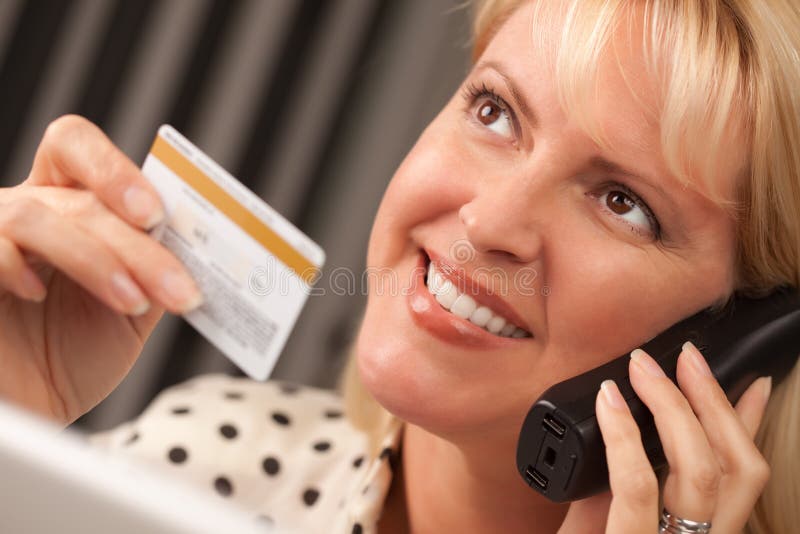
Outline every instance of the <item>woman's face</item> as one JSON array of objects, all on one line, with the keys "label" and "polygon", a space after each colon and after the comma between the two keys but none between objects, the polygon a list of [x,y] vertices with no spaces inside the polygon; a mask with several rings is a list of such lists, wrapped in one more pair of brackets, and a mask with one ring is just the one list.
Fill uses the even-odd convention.
[{"label": "woman's face", "polygon": [[[394,176],[376,216],[368,250],[370,295],[357,346],[359,369],[369,391],[391,412],[434,433],[453,438],[470,435],[514,440],[529,406],[548,386],[585,371],[638,346],[673,323],[728,294],[733,289],[734,225],[724,212],[693,187],[684,187],[669,171],[661,154],[658,124],[653,121],[655,84],[648,78],[638,50],[624,42],[620,60],[634,93],[627,87],[611,51],[601,58],[596,113],[613,150],[604,151],[560,109],[554,77],[543,67],[549,63],[531,44],[531,5],[517,10],[497,33],[457,93],[423,133]],[[451,312],[442,307],[425,284],[430,263],[475,300],[462,299]],[[716,193],[732,199],[735,177],[743,162],[732,156],[745,152],[736,146],[718,166],[712,186]],[[526,337],[507,337],[489,332],[503,322],[499,319],[483,327],[459,316],[469,314],[477,306],[489,307],[473,316],[478,323],[497,316],[525,331]],[[537,29],[549,44],[559,40],[559,25]]]}]

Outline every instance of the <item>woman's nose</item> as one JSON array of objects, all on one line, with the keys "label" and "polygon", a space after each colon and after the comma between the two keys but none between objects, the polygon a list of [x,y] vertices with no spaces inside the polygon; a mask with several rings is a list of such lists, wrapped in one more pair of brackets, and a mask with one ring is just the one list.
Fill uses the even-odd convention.
[{"label": "woman's nose", "polygon": [[527,263],[535,261],[540,256],[542,245],[541,229],[535,222],[531,212],[536,208],[528,204],[527,198],[523,195],[505,194],[498,190],[478,195],[459,209],[459,218],[465,229],[467,238],[476,250],[483,253],[492,253],[506,256],[516,262]]}]

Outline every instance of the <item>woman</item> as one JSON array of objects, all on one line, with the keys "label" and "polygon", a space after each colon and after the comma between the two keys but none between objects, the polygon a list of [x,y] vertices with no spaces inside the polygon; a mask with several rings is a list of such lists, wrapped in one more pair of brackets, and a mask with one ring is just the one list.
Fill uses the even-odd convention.
[{"label": "woman", "polygon": [[[672,532],[685,532],[693,522],[717,532],[789,532],[799,524],[796,499],[800,373],[795,369],[770,397],[770,377],[758,378],[732,408],[696,349],[688,343],[680,355],[676,388],[642,350],[631,353],[630,376],[635,390],[654,415],[669,464],[662,486],[646,459],[636,427],[613,382],[605,382],[595,401],[610,470],[611,491],[570,505],[551,504],[522,484],[513,461],[519,426],[532,401],[550,385],[597,366],[699,309],[725,302],[734,291],[757,293],[800,281],[800,161],[794,156],[798,142],[800,12],[789,1],[695,2],[535,2],[491,0],[478,5],[473,68],[461,88],[422,135],[393,178],[376,216],[368,252],[369,269],[396,274],[405,291],[382,291],[374,280],[345,385],[349,423],[339,418],[332,394],[309,391],[302,404],[291,404],[294,390],[221,377],[203,378],[163,393],[138,420],[95,440],[106,445],[124,447],[160,463],[165,457],[173,471],[272,517],[268,520],[310,531],[363,532],[656,532],[660,519],[678,518]],[[198,292],[172,256],[141,232],[162,217],[152,188],[98,130],[77,117],[57,120],[45,134],[28,181],[4,193],[1,281],[10,293],[3,303],[9,337],[2,339],[2,395],[65,424],[104,398],[128,370],[164,308],[177,313],[199,304]],[[21,251],[43,259],[37,281]],[[319,420],[297,406],[330,407]],[[295,451],[292,473],[276,455]],[[350,456],[365,447],[372,442],[372,460]],[[222,467],[240,471],[238,480],[216,475]],[[296,444],[323,434],[341,441],[317,439],[310,448]],[[508,284],[490,289],[482,272]],[[344,500],[328,498],[337,483]],[[285,477],[268,492],[268,478]]]}]

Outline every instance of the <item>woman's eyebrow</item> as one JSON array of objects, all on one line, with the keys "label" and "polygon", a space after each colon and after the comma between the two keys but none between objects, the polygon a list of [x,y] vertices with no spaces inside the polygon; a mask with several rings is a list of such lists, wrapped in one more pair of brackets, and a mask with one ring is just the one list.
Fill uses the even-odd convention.
[{"label": "woman's eyebrow", "polygon": [[478,62],[473,71],[478,72],[482,70],[489,69],[493,70],[503,81],[512,97],[516,106],[522,113],[533,128],[538,127],[538,118],[517,86],[509,76],[505,74],[503,66],[498,62],[490,60]]},{"label": "woman's eyebrow", "polygon": [[651,178],[645,175],[627,170],[620,165],[601,156],[594,156],[589,161],[589,166],[596,170],[611,174],[621,175],[637,181],[651,188],[663,198],[666,202],[670,204],[670,208],[676,208],[676,204],[674,198],[660,185],[660,181]]}]

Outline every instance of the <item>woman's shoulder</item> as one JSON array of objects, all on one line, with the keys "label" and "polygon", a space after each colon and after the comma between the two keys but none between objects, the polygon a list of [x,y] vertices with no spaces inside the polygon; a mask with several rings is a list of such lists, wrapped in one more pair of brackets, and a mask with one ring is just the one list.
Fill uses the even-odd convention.
[{"label": "woman's shoulder", "polygon": [[327,508],[330,514],[340,505],[341,496],[362,479],[369,442],[367,436],[353,427],[344,415],[340,396],[332,391],[278,381],[258,382],[245,378],[215,374],[200,376],[162,391],[138,418],[112,430],[90,436],[90,441],[103,448],[121,450],[226,498],[231,498],[254,510],[282,510],[292,515]]}]

